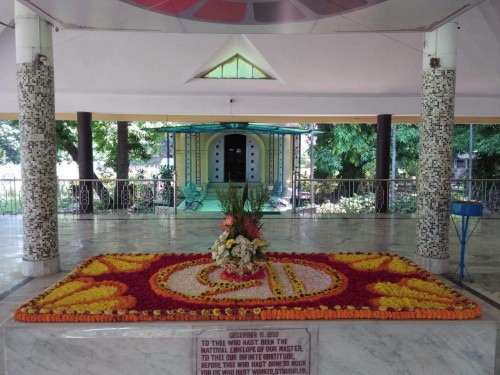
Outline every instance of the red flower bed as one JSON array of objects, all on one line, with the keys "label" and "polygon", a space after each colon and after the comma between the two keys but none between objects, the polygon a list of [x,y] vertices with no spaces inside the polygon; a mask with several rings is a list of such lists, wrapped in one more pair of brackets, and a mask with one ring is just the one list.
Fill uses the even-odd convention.
[{"label": "red flower bed", "polygon": [[480,306],[444,283],[437,277],[423,270],[410,261],[397,255],[380,253],[302,254],[269,253],[269,260],[258,273],[247,277],[230,275],[215,265],[209,254],[118,254],[100,255],[89,258],[62,280],[16,310],[14,316],[17,321],[39,322],[140,321],[237,320],[336,319],[469,319],[481,316]]}]

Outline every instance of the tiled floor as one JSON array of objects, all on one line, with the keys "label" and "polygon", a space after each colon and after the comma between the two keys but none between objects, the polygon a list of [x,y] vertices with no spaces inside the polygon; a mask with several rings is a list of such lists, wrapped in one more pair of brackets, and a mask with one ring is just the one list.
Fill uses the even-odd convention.
[{"label": "tiled floor", "polygon": [[[30,298],[56,281],[89,256],[100,253],[133,252],[206,252],[219,232],[219,225],[222,218],[222,213],[196,212],[181,212],[177,215],[108,215],[84,217],[69,215],[59,217],[59,242],[62,272],[55,275],[30,279],[23,277],[19,271],[22,257],[22,216],[0,216],[0,319],[2,323],[9,319],[14,309],[23,301]],[[412,259],[415,248],[415,219],[409,216],[358,216],[316,215],[304,212],[300,214],[284,213],[280,215],[265,215],[263,231],[270,242],[272,250],[290,252],[390,251]],[[464,286],[466,292],[473,292],[475,300],[480,301],[489,318],[500,321],[500,222],[500,218],[484,217],[467,244],[467,267],[475,282],[465,279]],[[460,245],[452,224],[450,230],[450,241],[451,271],[455,270],[459,261]],[[452,272],[445,276],[450,280],[455,277]],[[0,374],[3,374],[3,361],[0,362]],[[497,366],[500,375],[499,357],[497,353]]]}]

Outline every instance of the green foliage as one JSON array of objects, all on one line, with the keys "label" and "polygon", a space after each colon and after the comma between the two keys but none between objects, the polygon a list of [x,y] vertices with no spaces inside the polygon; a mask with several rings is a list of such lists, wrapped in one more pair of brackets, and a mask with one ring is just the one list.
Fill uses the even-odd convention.
[{"label": "green foliage", "polygon": [[[500,156],[500,125],[473,125],[473,149],[476,157],[473,161],[473,178],[500,178],[497,161]],[[454,154],[469,154],[469,125],[456,125],[454,128],[454,135],[453,144]]]},{"label": "green foliage", "polygon": [[361,195],[355,194],[351,197],[341,197],[338,203],[325,203],[318,208],[318,212],[323,213],[353,213],[357,214],[362,213],[375,213],[375,193],[369,193]]},{"label": "green foliage", "polygon": [[5,182],[0,184],[0,214],[14,214],[21,213],[23,209],[23,204],[21,195],[21,191],[16,189],[20,189],[20,187],[16,188],[16,184],[10,184],[9,182]]},{"label": "green foliage", "polygon": [[[162,134],[158,133],[148,132],[144,130],[145,122],[131,122],[128,127],[129,161],[147,161],[151,159],[153,155],[157,152]],[[105,166],[117,171],[117,123],[98,121],[93,123],[93,142],[95,147],[95,151],[101,156]]]},{"label": "green foliage", "polygon": [[417,175],[418,167],[418,155],[419,151],[418,147],[420,135],[418,125],[410,124],[401,124],[396,127],[396,165],[397,171],[403,174],[403,176],[398,176],[399,173],[395,173],[397,177],[408,177]]},{"label": "green foliage", "polygon": [[366,178],[374,175],[375,166],[374,162],[376,153],[376,127],[372,125],[362,124],[318,124],[318,129],[324,133],[318,135],[315,148],[315,178],[331,178],[335,177],[348,179],[357,178]]},{"label": "green foliage", "polygon": [[[341,197],[337,203],[324,203],[319,207],[318,212],[325,213],[350,213],[354,214],[369,213],[375,213],[375,194],[370,192],[365,194],[355,194],[351,197]],[[390,212],[395,213],[416,213],[416,196],[401,196],[396,197],[396,201],[390,203]]]},{"label": "green foliage", "polygon": [[270,197],[269,191],[267,190],[265,186],[261,186],[258,188],[249,189],[248,201],[247,201],[250,213],[252,217],[262,217],[262,211],[265,204],[269,201]]},{"label": "green foliage", "polygon": [[68,161],[73,159],[67,154],[67,144],[77,144],[77,128],[76,121],[56,121],[56,145],[57,153],[56,160],[60,162],[64,160]]},{"label": "green foliage", "polygon": [[[318,130],[325,132],[317,137],[315,153],[315,177],[320,178],[344,178],[348,179],[363,178],[372,178],[375,174],[376,142],[376,126],[364,124],[318,124]],[[419,130],[417,125],[403,124],[396,127],[396,150],[397,170],[407,176],[416,176],[418,165],[418,152]]]},{"label": "green foliage", "polygon": [[14,121],[0,120],[0,164],[12,163],[19,164],[20,162],[20,156],[19,131],[18,122]]},{"label": "green foliage", "polygon": [[159,177],[160,179],[169,180],[173,178],[174,170],[172,166],[162,165],[159,169]]},{"label": "green foliage", "polygon": [[390,210],[391,213],[416,213],[416,207],[417,201],[416,196],[399,195],[398,193],[395,201],[391,201]]},{"label": "green foliage", "polygon": [[65,145],[68,141],[76,145],[78,140],[77,137],[77,121],[56,121],[56,144],[57,148],[61,150],[65,150]]},{"label": "green foliage", "polygon": [[225,215],[232,215],[233,217],[242,216],[244,212],[244,203],[238,192],[237,187],[236,189],[230,182],[226,191],[217,188],[216,192],[221,210]]},{"label": "green foliage", "polygon": [[[94,150],[94,160],[103,160],[104,166],[113,169],[116,173],[117,167],[117,124],[112,122],[97,121],[92,123],[92,130]],[[146,123],[142,122],[130,122],[128,129],[128,134],[129,156],[130,161],[148,161],[157,152],[162,134],[149,132],[144,130]],[[56,121],[56,143],[59,150],[66,150],[66,143],[77,144],[77,121]]]},{"label": "green foliage", "polygon": [[270,196],[267,190],[264,186],[250,189],[246,182],[242,192],[240,193],[238,188],[229,183],[226,191],[218,189],[216,191],[220,204],[221,211],[227,216],[232,216],[234,223],[234,232],[235,237],[239,234],[241,234],[248,238],[252,237],[246,232],[245,217],[249,218],[251,223],[260,229],[261,225],[259,223],[263,215],[262,211],[264,206],[268,201]]}]

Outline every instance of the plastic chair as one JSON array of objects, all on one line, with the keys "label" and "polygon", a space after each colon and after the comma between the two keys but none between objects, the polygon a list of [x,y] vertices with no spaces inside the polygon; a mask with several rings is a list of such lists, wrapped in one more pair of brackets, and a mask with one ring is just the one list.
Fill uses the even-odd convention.
[{"label": "plastic chair", "polygon": [[[192,192],[190,188],[186,186],[181,189],[185,199],[185,210],[188,209],[196,210],[200,205],[203,205],[203,198],[199,196],[195,196]],[[196,206],[194,208],[193,204],[195,204],[196,202]]]},{"label": "plastic chair", "polygon": [[205,199],[207,194],[207,191],[205,186],[199,185],[194,184],[196,183],[190,182],[187,185],[187,186],[190,190],[193,196],[203,198],[201,199]]}]

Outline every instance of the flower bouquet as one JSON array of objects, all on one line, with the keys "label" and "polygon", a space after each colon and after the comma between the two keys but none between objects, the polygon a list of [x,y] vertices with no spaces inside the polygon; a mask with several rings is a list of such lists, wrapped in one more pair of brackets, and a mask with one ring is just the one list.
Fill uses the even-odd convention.
[{"label": "flower bouquet", "polygon": [[221,225],[222,232],[211,248],[213,258],[217,265],[224,268],[223,276],[236,275],[242,278],[246,276],[256,274],[260,269],[258,263],[267,260],[265,250],[269,245],[261,233],[262,208],[269,199],[269,194],[265,188],[249,189],[248,184],[245,185],[240,195],[238,189],[229,183],[227,191],[217,190],[217,194],[221,209],[226,216]]}]

